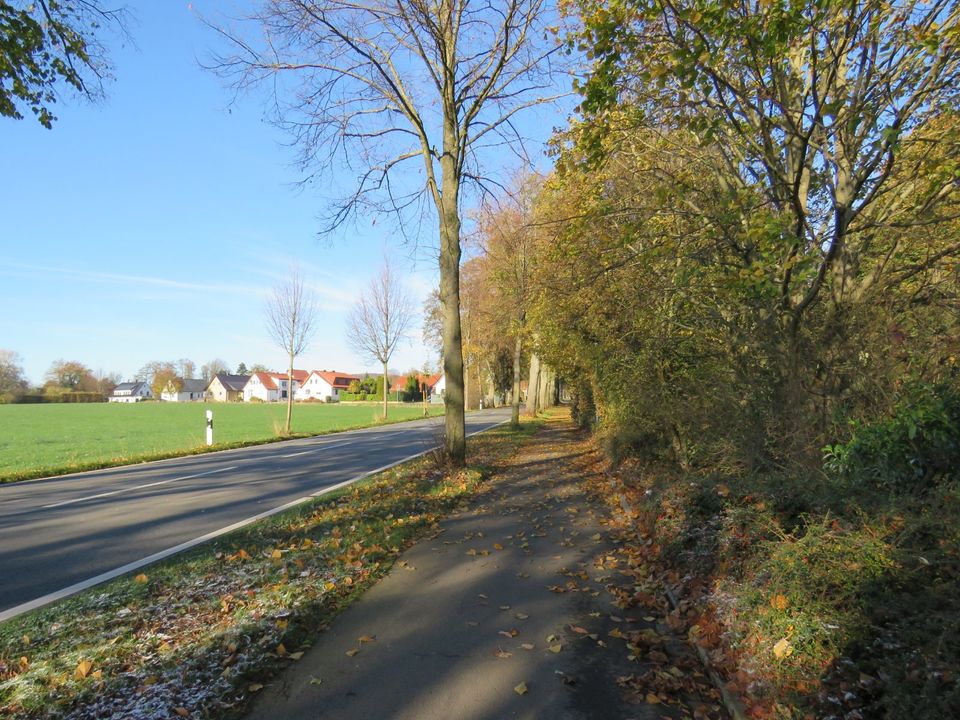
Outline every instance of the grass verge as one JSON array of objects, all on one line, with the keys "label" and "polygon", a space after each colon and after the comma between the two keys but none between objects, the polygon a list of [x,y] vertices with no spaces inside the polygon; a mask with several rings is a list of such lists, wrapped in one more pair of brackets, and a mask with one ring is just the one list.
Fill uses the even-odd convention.
[{"label": "grass verge", "polygon": [[145,569],[134,577],[124,577],[0,625],[0,713],[3,717],[130,718],[184,717],[231,718],[241,715],[250,696],[287,664],[298,661],[316,633],[338,612],[389,570],[398,554],[417,539],[438,529],[441,515],[462,508],[482,489],[484,477],[537,430],[537,422],[526,422],[518,431],[503,426],[468,440],[469,468],[447,473],[429,456],[393,469]]}]

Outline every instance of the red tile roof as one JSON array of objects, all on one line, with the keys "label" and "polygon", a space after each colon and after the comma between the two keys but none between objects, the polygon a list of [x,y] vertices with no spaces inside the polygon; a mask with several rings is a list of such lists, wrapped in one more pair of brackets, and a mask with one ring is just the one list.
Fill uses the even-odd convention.
[{"label": "red tile roof", "polygon": [[[421,374],[417,374],[416,377],[419,385],[422,385],[425,381],[428,389],[432,389],[442,376],[442,373],[437,373],[428,377],[428,376]],[[396,379],[391,387],[391,391],[405,391],[409,375],[402,375]]]}]

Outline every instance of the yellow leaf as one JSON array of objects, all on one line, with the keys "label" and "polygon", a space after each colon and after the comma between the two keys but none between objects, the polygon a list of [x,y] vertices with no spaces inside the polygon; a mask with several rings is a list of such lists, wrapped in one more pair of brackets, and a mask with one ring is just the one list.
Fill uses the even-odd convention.
[{"label": "yellow leaf", "polygon": [[27,634],[23,635],[22,640],[25,645],[29,645],[30,643],[30,638]]},{"label": "yellow leaf", "polygon": [[288,620],[286,619],[278,619],[277,621],[277,625],[278,629],[283,630],[285,630],[288,626]]},{"label": "yellow leaf", "polygon": [[494,549],[499,550],[503,550],[503,546],[502,545],[498,543],[494,543]]},{"label": "yellow leaf", "polygon": [[647,693],[646,698],[646,702],[649,704],[660,704],[661,702],[660,698],[656,694],[652,693]]},{"label": "yellow leaf", "polygon": [[279,549],[275,549],[271,554],[271,559],[276,560],[278,560],[282,558],[282,554],[280,550]]},{"label": "yellow leaf", "polygon": [[248,685],[248,691],[253,692],[257,692],[263,688],[263,684],[254,682]]},{"label": "yellow leaf", "polygon": [[352,657],[359,653],[359,649],[353,649],[346,651],[346,655]]},{"label": "yellow leaf", "polygon": [[91,677],[96,680],[101,680],[103,675],[102,670],[98,669],[91,674]]},{"label": "yellow leaf", "polygon": [[516,686],[515,685],[514,691],[519,695],[523,695],[527,693],[528,689],[525,683],[526,682],[522,682]]},{"label": "yellow leaf", "polygon": [[790,656],[793,651],[793,647],[787,638],[783,638],[774,645],[773,650],[774,654],[777,659],[782,659]]},{"label": "yellow leaf", "polygon": [[78,664],[75,670],[75,678],[80,679],[86,678],[92,670],[93,664],[90,660],[82,659]]},{"label": "yellow leaf", "polygon": [[19,665],[22,670],[26,670],[29,666],[29,661],[27,657],[22,655],[19,661]]},{"label": "yellow leaf", "polygon": [[789,601],[787,597],[781,594],[776,594],[771,597],[770,602],[771,607],[780,610],[784,610],[788,607]]},{"label": "yellow leaf", "polygon": [[548,648],[550,652],[555,653],[555,654],[561,652],[562,646],[562,645],[558,643],[559,644],[554,644],[549,646]]},{"label": "yellow leaf", "polygon": [[618,638],[622,638],[624,637],[623,633],[618,629],[620,628],[614,628],[607,634],[611,637]]},{"label": "yellow leaf", "polygon": [[135,576],[134,581],[142,584],[148,582],[148,576],[142,573]]},{"label": "yellow leaf", "polygon": [[281,643],[277,646],[275,651],[277,655],[282,656],[286,655],[287,651],[283,643]]},{"label": "yellow leaf", "polygon": [[288,654],[290,658],[294,660],[299,660],[303,657],[304,653],[303,651],[298,651],[296,652]]},{"label": "yellow leaf", "polygon": [[364,635],[358,638],[358,642],[363,643],[368,643],[375,642],[377,636],[373,635]]}]

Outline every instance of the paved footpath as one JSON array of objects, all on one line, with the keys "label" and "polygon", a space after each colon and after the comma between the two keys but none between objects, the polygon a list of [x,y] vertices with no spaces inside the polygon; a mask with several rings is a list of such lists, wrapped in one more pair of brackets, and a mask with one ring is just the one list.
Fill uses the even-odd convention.
[{"label": "paved footpath", "polygon": [[644,609],[618,610],[603,586],[618,579],[605,560],[613,546],[602,522],[602,511],[579,488],[576,464],[585,451],[584,439],[563,422],[552,422],[534,441],[510,460],[471,509],[447,518],[440,533],[403,553],[390,574],[332,622],[305,656],[259,694],[249,716],[253,720],[283,718],[320,718],[440,720],[494,718],[635,718],[639,720],[686,715],[678,705],[627,704],[615,678],[645,671],[645,663],[631,662],[623,642],[608,635],[612,629],[637,630],[654,626]]}]

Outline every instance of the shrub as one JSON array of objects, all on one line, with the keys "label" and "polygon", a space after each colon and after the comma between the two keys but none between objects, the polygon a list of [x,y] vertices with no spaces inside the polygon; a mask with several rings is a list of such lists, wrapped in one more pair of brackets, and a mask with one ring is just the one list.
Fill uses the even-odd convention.
[{"label": "shrub", "polygon": [[960,395],[955,388],[945,384],[935,385],[918,383],[908,386],[889,419],[855,427],[849,442],[824,447],[825,469],[840,481],[853,485],[865,483],[899,493],[925,489],[957,473],[960,466]]}]

